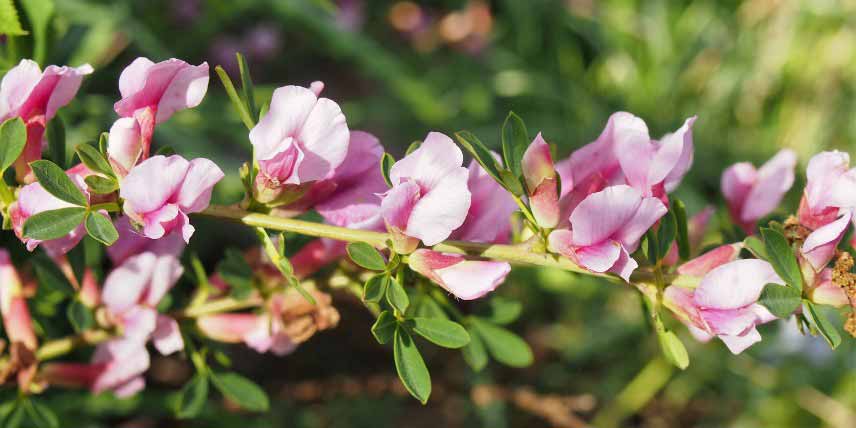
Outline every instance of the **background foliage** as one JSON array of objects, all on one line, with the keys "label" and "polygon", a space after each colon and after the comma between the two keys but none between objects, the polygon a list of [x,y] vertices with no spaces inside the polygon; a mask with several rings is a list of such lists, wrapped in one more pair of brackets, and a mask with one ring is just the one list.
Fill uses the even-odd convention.
[{"label": "background foliage", "polygon": [[[34,47],[30,38],[15,38],[20,53],[36,52],[43,64],[91,64],[97,69],[62,115],[68,129],[67,147],[96,138],[113,121],[119,71],[138,55],[160,60],[170,57],[222,65],[236,77],[235,49],[247,53],[260,100],[278,86],[324,80],[326,95],[342,104],[351,128],[372,131],[397,156],[429,130],[471,130],[495,148],[499,143],[499,126],[510,109],[524,118],[530,131],[541,130],[562,156],[596,137],[612,111],[627,110],[645,119],[654,137],[677,128],[686,117],[696,114],[696,162],[677,194],[694,214],[709,200],[721,206],[719,175],[728,164],[742,159],[760,163],[782,146],[797,150],[803,167],[810,154],[822,149],[852,150],[856,141],[856,30],[856,2],[828,0],[780,1],[552,0],[472,2],[457,0],[424,2],[293,0],[168,0],[134,1],[57,0],[49,22],[23,22],[28,31],[45,31],[50,43]],[[237,370],[254,378],[271,392],[272,412],[260,416],[230,413],[210,404],[197,421],[176,423],[166,403],[189,371],[184,360],[155,360],[146,393],[125,402],[52,389],[46,397],[63,419],[84,426],[326,426],[578,426],[578,416],[599,426],[710,426],[847,427],[856,425],[856,361],[851,340],[832,354],[820,338],[805,338],[775,322],[760,328],[765,341],[735,358],[719,343],[697,344],[678,326],[693,362],[683,373],[663,362],[635,291],[556,270],[517,269],[497,293],[524,303],[521,315],[510,327],[525,337],[535,351],[535,363],[527,369],[510,369],[494,364],[474,375],[455,352],[433,348],[425,356],[434,378],[434,393],[427,407],[410,398],[397,383],[389,352],[370,337],[371,316],[347,294],[333,296],[343,316],[339,328],[316,336],[290,356],[275,359],[238,348],[229,355]],[[249,151],[245,129],[234,114],[223,90],[214,77],[205,102],[157,128],[155,145],[169,145],[189,157],[204,156],[214,159],[228,175],[215,194],[215,202],[228,203],[241,195],[237,168]],[[226,246],[243,246],[253,241],[246,231],[200,220],[191,248],[212,267]],[[792,192],[786,204],[795,209],[799,194]],[[478,310],[478,304],[461,304],[464,311]],[[721,239],[715,229],[708,241]]]}]

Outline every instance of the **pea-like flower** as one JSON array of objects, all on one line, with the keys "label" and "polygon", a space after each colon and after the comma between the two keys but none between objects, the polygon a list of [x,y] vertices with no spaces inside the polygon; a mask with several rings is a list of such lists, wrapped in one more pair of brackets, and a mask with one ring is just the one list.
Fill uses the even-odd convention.
[{"label": "pea-like flower", "polygon": [[800,224],[812,230],[811,234],[806,238],[800,250],[801,255],[810,263],[815,272],[821,272],[834,255],[838,244],[845,234],[849,224],[853,219],[856,200],[856,168],[849,168],[849,154],[837,151],[817,153],[809,162],[807,169],[807,182],[798,212]]},{"label": "pea-like flower", "polygon": [[296,86],[285,86],[274,91],[269,110],[249,134],[259,168],[255,183],[254,196],[258,201],[274,206],[283,205],[294,201],[301,196],[309,183],[329,178],[344,160],[348,152],[349,130],[339,105],[327,98],[319,98],[318,94],[323,86],[315,85],[312,89]]},{"label": "pea-like flower", "polygon": [[182,60],[174,58],[156,63],[144,57],[139,57],[123,70],[119,79],[119,88],[122,99],[114,103],[114,109],[120,117],[132,117],[139,122],[144,143],[143,158],[147,157],[154,126],[167,120],[177,111],[195,107],[201,103],[207,91],[209,80],[209,68],[207,62],[194,66]]},{"label": "pea-like flower", "polygon": [[392,188],[384,194],[381,204],[381,212],[387,227],[393,235],[393,243],[399,253],[409,253],[414,251],[420,240],[426,245],[431,246],[439,243],[448,238],[452,232],[464,223],[471,204],[471,194],[467,187],[468,171],[462,166],[463,154],[447,135],[431,131],[419,148],[394,164],[390,172]]},{"label": "pea-like flower", "polygon": [[209,205],[213,186],[225,176],[218,166],[208,159],[200,158],[189,161],[178,155],[166,157],[158,155],[150,158],[133,168],[121,183],[120,195],[124,200],[124,212],[134,223],[142,228],[143,235],[155,239],[161,238],[173,230],[180,230],[187,243],[195,230],[190,224],[187,214],[203,211]]},{"label": "pea-like flower", "polygon": [[616,185],[592,194],[579,203],[569,217],[570,229],[558,229],[550,233],[549,238],[550,251],[566,256],[588,270],[600,273],[611,272],[616,274],[627,281],[639,264],[629,256],[638,246],[641,238],[668,210],[659,199],[654,197],[646,197],[638,190],[626,185]]},{"label": "pea-like flower", "polygon": [[0,84],[0,123],[15,117],[20,117],[27,126],[27,140],[24,150],[14,164],[18,181],[30,183],[33,179],[28,163],[41,158],[42,144],[46,124],[55,116],[58,109],[68,104],[76,94],[82,82],[83,76],[93,73],[92,67],[87,64],[77,67],[49,65],[42,73],[38,64],[30,59],[23,59],[19,64],[7,71]]},{"label": "pea-like flower", "polygon": [[663,296],[664,304],[685,324],[689,327],[694,336],[703,341],[717,336],[723,341],[732,353],[737,354],[762,339],[755,326],[776,319],[765,307],[757,303],[761,293],[767,283],[785,285],[768,262],[757,259],[733,260],[715,267],[704,274],[696,289],[674,285],[667,287]]},{"label": "pea-like flower", "polygon": [[755,225],[758,220],[770,213],[777,207],[794,182],[794,170],[796,163],[796,154],[791,150],[784,148],[757,170],[750,162],[741,162],[733,165],[725,170],[721,178],[721,188],[728,205],[729,211],[734,222],[749,234],[755,233]]}]

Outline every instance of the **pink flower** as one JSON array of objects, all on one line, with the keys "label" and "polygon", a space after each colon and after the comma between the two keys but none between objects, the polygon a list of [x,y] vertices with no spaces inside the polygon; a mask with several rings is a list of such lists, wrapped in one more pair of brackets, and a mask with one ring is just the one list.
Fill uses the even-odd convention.
[{"label": "pink flower", "polygon": [[510,264],[503,262],[481,261],[469,261],[463,255],[441,253],[426,249],[418,249],[409,256],[409,266],[415,271],[425,276],[457,297],[464,300],[471,300],[479,298],[492,291],[503,282],[510,271]]},{"label": "pink flower", "polygon": [[27,143],[23,152],[15,164],[18,180],[24,182],[33,181],[28,163],[41,158],[42,142],[46,123],[54,117],[58,109],[68,104],[78,91],[84,75],[92,73],[93,69],[87,64],[76,68],[64,66],[60,67],[53,65],[49,66],[42,72],[36,62],[25,59],[5,74],[0,85],[0,123],[14,117],[20,117],[27,125]]},{"label": "pink flower", "polygon": [[[61,200],[47,192],[39,182],[26,185],[20,189],[17,202],[10,207],[10,216],[15,233],[27,247],[28,251],[32,251],[41,244],[52,257],[64,254],[76,246],[86,233],[83,225],[79,225],[64,237],[47,241],[42,241],[24,237],[23,232],[24,223],[32,216],[42,212],[75,206]],[[68,170],[67,174],[75,185],[89,197],[84,180],[85,173],[80,168]]]},{"label": "pink flower", "polygon": [[817,275],[814,278],[813,284],[808,287],[807,294],[812,302],[823,305],[827,305],[835,307],[853,306],[856,307],[856,301],[851,301],[844,289],[833,282],[833,270],[830,268],[825,268]]},{"label": "pink flower", "polygon": [[148,369],[150,360],[145,344],[151,340],[158,351],[165,355],[182,350],[184,345],[176,320],[158,313],[156,307],[182,274],[183,270],[175,253],[164,249],[156,251],[145,251],[128,258],[111,272],[106,279],[101,297],[111,320],[119,326],[122,336],[99,345],[89,364],[55,364],[46,369],[46,377],[54,383],[87,386],[97,393],[111,389],[117,396],[128,396],[142,389],[145,384],[142,374]]},{"label": "pink flower", "polygon": [[470,164],[467,186],[471,193],[471,203],[464,224],[453,231],[449,238],[463,241],[504,244],[510,242],[511,224],[511,214],[517,210],[517,206],[510,194],[493,179],[474,159]]},{"label": "pink flower", "polygon": [[556,168],[564,182],[573,183],[573,187],[563,185],[561,200],[562,213],[571,212],[577,204],[590,194],[612,185],[627,184],[642,192],[643,196],[654,196],[665,200],[665,195],[677,188],[693,161],[693,142],[691,129],[697,117],[690,117],[676,132],[663,136],[659,141],[650,139],[647,127],[643,120],[629,113],[619,112],[611,115],[605,129],[595,141],[577,150],[567,159],[558,163]]},{"label": "pink flower", "polygon": [[[207,62],[194,66],[175,58],[156,63],[144,57],[136,59],[122,71],[119,80],[119,88],[122,98],[114,104],[114,109],[120,117],[135,117],[142,126],[145,141],[150,141],[152,130],[155,124],[163,123],[178,111],[198,106],[206,94],[209,81],[209,68]],[[148,154],[147,148],[143,151]]]},{"label": "pink flower", "polygon": [[[4,331],[13,349],[20,347],[28,353],[34,353],[37,349],[38,345],[22,284],[17,271],[11,261],[9,253],[6,249],[0,247],[0,314],[2,314]],[[26,391],[36,371],[36,366],[33,361],[20,360],[7,362],[13,367],[17,364],[21,365],[18,369],[18,382],[22,391]],[[13,359],[20,353],[13,350],[10,355]]]},{"label": "pink flower", "polygon": [[189,161],[178,155],[168,157],[156,156],[150,158],[133,168],[121,183],[120,195],[124,200],[124,212],[134,222],[142,226],[143,235],[157,240],[175,229],[181,230],[184,239],[187,243],[195,230],[189,223],[188,214],[202,211],[208,206],[214,185],[224,177],[223,172],[211,160],[200,158]]},{"label": "pink flower", "polygon": [[280,205],[291,202],[302,194],[300,185],[328,178],[344,160],[348,152],[349,132],[345,118],[339,106],[330,99],[318,97],[313,90],[297,86],[287,86],[275,90],[267,113],[251,131],[249,136],[259,165],[259,172],[256,178],[255,198],[261,202],[276,205]]},{"label": "pink flower", "polygon": [[755,326],[777,318],[757,302],[765,285],[771,283],[785,285],[768,262],[757,259],[746,259],[732,261],[714,268],[705,275],[696,289],[685,288],[674,285],[667,288],[664,293],[664,304],[699,338],[708,339],[714,336],[719,337],[733,354],[738,354],[753,344],[762,339]]},{"label": "pink flower", "polygon": [[90,363],[69,363],[65,362],[45,364],[41,371],[42,376],[51,384],[69,387],[83,387],[90,388],[95,394],[110,390],[119,398],[129,397],[145,388],[145,381],[143,375],[150,365],[150,357],[144,345],[131,341],[113,340],[103,343],[97,347]]},{"label": "pink flower", "polygon": [[[522,169],[528,192],[530,207],[538,225],[543,228],[553,228],[557,226],[560,218],[559,206],[558,183],[549,147],[539,132],[524,154],[522,160]],[[563,182],[563,186],[573,187],[573,181]]]},{"label": "pink flower", "polygon": [[143,160],[143,155],[145,144],[142,137],[140,125],[134,118],[119,118],[110,128],[108,141],[107,152],[109,161],[113,169],[119,176],[123,177],[141,160]]},{"label": "pink flower", "polygon": [[639,264],[628,255],[638,248],[641,237],[668,211],[660,200],[654,197],[644,197],[640,191],[626,185],[610,186],[590,195],[577,205],[569,219],[571,228],[555,230],[549,236],[549,245],[550,251],[566,256],[588,270],[599,273],[608,272],[615,273],[627,281]]},{"label": "pink flower", "polygon": [[732,219],[748,234],[754,233],[756,222],[776,208],[785,194],[793,186],[796,155],[792,150],[783,149],[757,170],[751,163],[743,162],[735,164],[724,171],[721,180],[721,188],[727,202]]},{"label": "pink flower", "polygon": [[393,187],[382,196],[381,212],[387,226],[393,235],[393,239],[396,250],[405,253],[413,252],[420,239],[425,245],[431,246],[443,241],[465,221],[471,202],[471,194],[467,187],[468,175],[467,169],[462,167],[463,154],[450,138],[440,133],[430,132],[420,147],[393,165],[390,174]]},{"label": "pink flower", "polygon": [[846,232],[849,222],[853,220],[853,211],[856,207],[856,192],[852,192],[856,185],[856,168],[849,169],[849,154],[841,152],[834,151],[819,153],[810,160],[807,169],[807,182],[798,212],[800,224],[812,230],[801,248],[802,256],[810,263],[816,272],[820,272],[833,257],[838,244]]},{"label": "pink flower", "polygon": [[839,243],[845,234],[853,215],[851,211],[843,210],[841,216],[837,219],[816,229],[808,235],[800,249],[800,253],[810,264],[815,272],[820,272],[832,259],[835,255],[836,249]]}]

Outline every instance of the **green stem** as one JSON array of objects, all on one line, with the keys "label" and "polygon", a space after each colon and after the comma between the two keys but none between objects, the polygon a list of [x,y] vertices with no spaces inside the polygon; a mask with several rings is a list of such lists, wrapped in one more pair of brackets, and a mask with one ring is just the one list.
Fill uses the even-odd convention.
[{"label": "green stem", "polygon": [[[392,239],[389,234],[380,232],[352,229],[325,224],[249,212],[233,206],[219,206],[213,205],[199,214],[228,220],[254,227],[297,233],[302,235],[326,238],[349,242],[366,242],[377,248],[387,248],[387,241]],[[517,264],[533,265],[553,268],[616,280],[612,275],[594,273],[584,269],[565,257],[559,257],[551,254],[531,252],[525,245],[505,245],[458,241],[446,241],[431,248],[435,251],[473,256],[488,259],[506,261]],[[651,273],[640,271],[638,275],[640,280],[649,278]]]}]

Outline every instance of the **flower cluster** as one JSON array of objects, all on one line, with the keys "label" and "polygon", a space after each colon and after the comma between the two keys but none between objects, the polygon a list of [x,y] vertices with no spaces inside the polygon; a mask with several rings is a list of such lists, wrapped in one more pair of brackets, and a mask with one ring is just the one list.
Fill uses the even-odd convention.
[{"label": "flower cluster", "polygon": [[[143,389],[150,362],[149,343],[162,355],[181,353],[192,361],[202,383],[217,372],[208,367],[206,340],[246,345],[259,352],[286,355],[318,332],[337,326],[340,316],[333,302],[334,289],[353,290],[378,319],[371,331],[380,344],[395,343],[396,366],[407,390],[423,402],[430,393],[430,377],[410,336],[417,334],[443,347],[461,348],[498,334],[518,340],[511,332],[478,316],[462,314],[449,299],[482,299],[506,281],[513,263],[528,263],[601,276],[632,285],[643,294],[666,357],[683,369],[689,363],[685,348],[660,317],[665,307],[701,341],[719,337],[734,354],[761,340],[757,325],[793,315],[808,331],[818,331],[835,347],[841,339],[817,306],[850,307],[856,295],[850,244],[843,239],[856,217],[856,171],[845,152],[824,152],[809,160],[806,186],[796,216],[784,216],[776,210],[795,181],[796,154],[785,149],[759,168],[745,162],[733,165],[722,174],[721,189],[735,229],[711,251],[699,252],[715,207],[706,207],[688,220],[685,205],[672,196],[693,163],[693,116],[675,131],[653,140],[644,121],[627,112],[613,113],[599,137],[557,162],[548,138],[540,132],[531,140],[522,119],[511,113],[502,128],[502,153],[489,150],[474,134],[430,132],[396,161],[370,132],[351,130],[339,104],[323,95],[324,83],[277,88],[257,123],[253,97],[239,97],[225,71],[217,69],[247,130],[253,157],[239,170],[246,194],[236,206],[211,206],[212,192],[225,173],[209,158],[186,159],[162,147],[153,153],[156,127],[181,110],[199,106],[208,90],[208,64],[193,65],[175,58],[157,63],[139,57],[121,73],[115,111],[119,117],[96,146],[84,143],[75,149],[80,163],[67,167],[64,159],[41,160],[46,125],[72,98],[91,67],[49,67],[43,72],[27,59],[7,73],[0,87],[0,135],[5,169],[14,165],[17,183],[11,188],[0,182],[4,228],[12,229],[28,252],[41,248],[69,284],[68,314],[79,334],[74,342],[96,345],[89,362],[45,362],[65,350],[35,331],[27,301],[41,284],[4,249],[0,250],[0,306],[11,355],[0,364],[0,381],[14,378],[23,393],[36,393],[48,385],[80,386],[125,396]],[[214,274],[184,249],[194,235],[193,213],[223,218],[253,227],[260,245],[245,250],[227,249]],[[87,236],[107,247],[110,269],[101,280],[91,267],[73,266],[68,254]],[[490,349],[496,360],[516,367],[531,363],[532,353],[524,343],[515,350]],[[286,251],[287,236],[270,237],[269,229],[316,237],[298,249]],[[170,292],[184,282],[195,284],[184,308],[174,308]],[[324,223],[293,219],[311,210],[320,215]],[[252,93],[252,82],[242,73],[245,93]],[[15,257],[37,261],[22,250]],[[468,360],[477,371],[485,364]],[[474,158],[465,165],[465,151]]]}]

